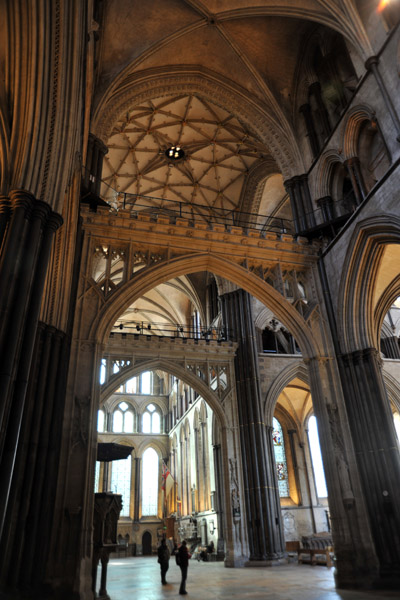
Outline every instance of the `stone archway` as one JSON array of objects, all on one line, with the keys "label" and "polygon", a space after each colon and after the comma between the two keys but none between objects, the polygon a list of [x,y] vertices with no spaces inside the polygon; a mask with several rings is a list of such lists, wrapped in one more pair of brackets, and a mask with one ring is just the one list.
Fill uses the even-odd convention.
[{"label": "stone archway", "polygon": [[[240,463],[240,446],[238,438],[238,430],[235,381],[233,361],[236,345],[231,343],[208,342],[200,340],[195,343],[197,352],[200,357],[197,364],[191,356],[194,344],[190,344],[193,340],[165,340],[161,342],[155,339],[147,341],[136,340],[136,344],[128,348],[125,337],[123,347],[132,359],[132,364],[125,368],[105,382],[100,394],[100,405],[124,381],[145,371],[164,371],[176,377],[194,389],[212,409],[214,422],[219,432],[219,445],[218,460],[220,465],[217,489],[221,490],[220,497],[222,504],[218,518],[223,520],[220,530],[224,532],[225,552],[225,562],[227,566],[235,566],[241,562],[246,554],[246,534],[244,522],[233,525],[233,509],[229,492],[233,485],[229,465]],[[227,378],[227,384],[222,394],[212,388],[209,373],[199,371],[198,366],[205,363],[215,371],[219,366],[223,367]],[[244,515],[242,480],[240,473],[236,480],[238,497],[238,501]],[[109,357],[118,355],[118,344],[114,344],[116,336],[113,336],[113,345],[106,348],[105,352]],[[159,345],[156,350],[153,343]],[[154,354],[158,354],[157,358],[153,358]]]},{"label": "stone archway", "polygon": [[241,288],[247,291],[271,309],[296,339],[305,357],[313,357],[320,354],[316,340],[301,314],[275,289],[255,274],[232,262],[225,257],[207,253],[185,256],[170,260],[167,264],[162,263],[141,270],[135,277],[114,293],[95,316],[88,332],[89,337],[105,343],[112,325],[123,311],[138,298],[151,288],[160,283],[181,275],[203,271],[209,271],[231,281]]},{"label": "stone archway", "polygon": [[[391,246],[400,253],[400,219],[395,215],[366,219],[358,225],[353,233],[343,268],[343,273],[340,284],[338,303],[338,331],[340,339],[344,341],[342,351],[349,352],[368,347],[379,348],[380,331],[384,317],[400,287],[397,280],[399,272],[397,259],[393,265],[394,256],[384,256],[385,250]],[[390,290],[389,297],[384,294],[386,289]],[[385,269],[381,268],[385,263]]]}]

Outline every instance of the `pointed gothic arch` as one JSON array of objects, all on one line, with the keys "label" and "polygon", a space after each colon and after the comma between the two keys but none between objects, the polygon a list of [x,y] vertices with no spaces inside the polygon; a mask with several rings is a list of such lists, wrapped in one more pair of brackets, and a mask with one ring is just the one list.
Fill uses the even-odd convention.
[{"label": "pointed gothic arch", "polygon": [[173,375],[191,387],[209,404],[213,411],[217,416],[220,423],[224,424],[226,420],[226,416],[222,408],[218,397],[202,379],[187,369],[177,364],[176,361],[171,361],[161,358],[140,362],[140,364],[125,369],[122,373],[118,373],[101,389],[100,400],[101,405],[123,381],[139,374],[144,371],[151,371],[158,369]]},{"label": "pointed gothic arch", "polygon": [[[338,327],[339,339],[343,340],[343,352],[350,352],[358,349],[373,347],[379,350],[380,332],[384,317],[400,288],[398,277],[387,282],[379,298],[375,298],[377,280],[381,265],[381,261],[386,247],[400,244],[400,219],[395,215],[387,215],[364,220],[357,225],[353,233],[348,249],[347,256],[344,262],[338,297]],[[390,294],[385,294],[386,290],[390,290]]]},{"label": "pointed gothic arch", "polygon": [[290,383],[293,379],[297,378],[304,382],[308,386],[310,386],[309,376],[307,367],[300,358],[296,364],[290,364],[286,369],[282,370],[269,387],[264,403],[264,408],[265,422],[269,424],[273,422],[272,421],[276,407],[277,400],[282,392]]},{"label": "pointed gothic arch", "polygon": [[224,258],[207,253],[173,259],[167,263],[161,263],[138,272],[136,277],[125,284],[113,294],[103,308],[95,317],[91,324],[89,337],[96,339],[101,343],[106,343],[110,330],[120,314],[135,301],[155,285],[181,275],[202,271],[209,271],[231,281],[248,292],[269,307],[295,338],[301,349],[304,357],[312,357],[320,354],[315,337],[298,311],[275,289],[255,274],[247,270],[243,267]]}]

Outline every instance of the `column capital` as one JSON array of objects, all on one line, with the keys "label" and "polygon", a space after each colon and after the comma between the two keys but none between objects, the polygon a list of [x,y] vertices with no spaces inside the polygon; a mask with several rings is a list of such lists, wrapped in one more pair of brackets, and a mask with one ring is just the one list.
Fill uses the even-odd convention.
[{"label": "column capital", "polygon": [[360,349],[350,352],[346,354],[342,354],[341,357],[342,361],[347,365],[351,363],[359,364],[367,359],[372,358],[376,360],[378,364],[382,364],[382,360],[379,351],[373,347],[368,348]]},{"label": "column capital", "polygon": [[29,192],[25,190],[12,190],[9,195],[10,199],[13,209],[23,207],[26,211],[30,208],[35,201],[35,197]]},{"label": "column capital", "polygon": [[63,218],[58,213],[52,212],[51,213],[46,224],[47,228],[53,231],[56,231],[63,223]]},{"label": "column capital", "polygon": [[32,208],[31,212],[29,216],[31,221],[38,219],[42,222],[42,224],[46,223],[49,216],[51,212],[51,208],[47,203],[40,200],[36,200]]}]

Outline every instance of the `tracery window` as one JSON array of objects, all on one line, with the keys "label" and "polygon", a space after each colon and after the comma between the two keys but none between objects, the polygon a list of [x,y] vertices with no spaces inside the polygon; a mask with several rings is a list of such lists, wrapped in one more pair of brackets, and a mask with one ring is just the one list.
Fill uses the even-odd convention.
[{"label": "tracery window", "polygon": [[127,403],[123,401],[118,404],[118,406],[113,413],[113,427],[112,429],[114,433],[134,433],[134,413],[132,407]]},{"label": "tracery window", "polygon": [[315,480],[317,495],[320,498],[327,497],[327,490],[323,465],[318,433],[317,421],[315,416],[311,416],[308,425],[308,437]]},{"label": "tracery window", "polygon": [[273,430],[272,434],[275,459],[278,483],[279,497],[289,497],[289,488],[287,464],[282,427],[278,421],[274,416],[273,421]]},{"label": "tracery window", "polygon": [[142,479],[143,483],[142,490],[142,516],[148,516],[157,515],[158,509],[158,492],[159,470],[159,460],[156,452],[153,448],[149,448],[144,452],[142,461],[143,469],[143,475]]},{"label": "tracery window", "polygon": [[157,410],[155,405],[151,403],[147,406],[142,418],[142,433],[161,433],[161,421],[160,414]]},{"label": "tracery window", "polygon": [[123,504],[120,516],[129,517],[130,509],[131,478],[131,455],[126,459],[117,460],[112,462],[111,487],[113,493],[122,494],[122,504]]}]

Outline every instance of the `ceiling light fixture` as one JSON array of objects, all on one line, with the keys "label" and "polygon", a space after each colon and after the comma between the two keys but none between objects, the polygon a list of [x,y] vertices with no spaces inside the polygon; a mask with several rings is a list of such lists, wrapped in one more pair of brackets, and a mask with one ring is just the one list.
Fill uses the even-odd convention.
[{"label": "ceiling light fixture", "polygon": [[185,153],[181,146],[177,145],[173,145],[168,148],[165,152],[165,156],[167,157],[168,161],[177,162],[185,158]]}]

